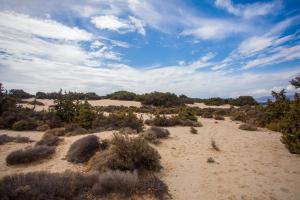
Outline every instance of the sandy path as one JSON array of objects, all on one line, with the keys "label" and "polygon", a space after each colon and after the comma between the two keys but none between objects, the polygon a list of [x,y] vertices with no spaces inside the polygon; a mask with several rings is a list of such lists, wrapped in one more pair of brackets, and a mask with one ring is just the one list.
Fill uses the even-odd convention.
[{"label": "sandy path", "polygon": [[[292,155],[288,152],[280,141],[280,134],[275,132],[261,131],[252,132],[239,130],[236,122],[224,121],[220,121],[216,125],[212,119],[200,119],[205,126],[198,128],[199,135],[192,135],[189,131],[189,127],[176,127],[168,128],[173,138],[164,140],[162,144],[157,147],[162,157],[162,163],[165,168],[162,172],[162,178],[165,180],[169,187],[174,199],[182,200],[217,199],[224,199],[261,200],[265,199],[276,200],[300,200],[300,157],[296,155]],[[211,138],[214,138],[221,151],[217,152],[211,148]],[[206,162],[208,157],[212,157],[220,164],[214,163],[210,164]]]},{"label": "sandy path", "polygon": [[206,105],[203,103],[196,103],[192,104],[185,104],[188,106],[192,107],[207,108],[220,108],[227,109],[231,107],[232,106],[228,104],[217,106],[212,106]]}]

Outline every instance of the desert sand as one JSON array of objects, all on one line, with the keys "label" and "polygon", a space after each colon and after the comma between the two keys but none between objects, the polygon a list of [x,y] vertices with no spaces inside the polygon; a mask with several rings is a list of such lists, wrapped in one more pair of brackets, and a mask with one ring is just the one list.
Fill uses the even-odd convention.
[{"label": "desert sand", "polygon": [[[203,127],[197,127],[198,135],[189,133],[190,127],[172,127],[168,128],[171,134],[170,138],[162,140],[162,143],[154,147],[158,150],[162,157],[161,161],[164,168],[159,174],[169,187],[171,194],[175,200],[187,200],[212,199],[221,200],[225,199],[262,200],[266,199],[275,200],[300,200],[300,157],[289,153],[280,140],[280,133],[269,131],[262,129],[258,131],[246,131],[238,129],[238,124],[228,119],[216,122],[212,119],[206,119],[198,118],[203,123]],[[5,162],[5,158],[11,151],[34,144],[26,144],[8,143],[0,146],[0,177],[10,174],[41,170],[47,170],[53,172],[61,172],[68,169],[78,171],[85,172],[86,168],[84,164],[71,164],[64,159],[71,143],[85,135],[65,137],[63,142],[58,146],[56,154],[49,160],[45,160],[35,164],[15,166],[7,166]],[[19,135],[29,137],[36,141],[42,136],[43,132],[20,132],[1,130],[0,134],[5,134],[13,136]],[[94,134],[102,138],[108,138],[112,136],[112,130]],[[211,148],[211,141],[212,137],[221,150],[218,152]],[[217,163],[207,163],[208,157],[213,157]]]}]

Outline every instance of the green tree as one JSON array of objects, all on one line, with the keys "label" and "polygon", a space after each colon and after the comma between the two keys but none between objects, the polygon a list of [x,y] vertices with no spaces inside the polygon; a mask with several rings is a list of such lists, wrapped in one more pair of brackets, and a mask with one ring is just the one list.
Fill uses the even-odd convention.
[{"label": "green tree", "polygon": [[90,105],[86,99],[84,102],[84,103],[79,105],[78,113],[75,117],[75,122],[79,124],[81,126],[85,128],[91,128],[92,126],[93,120],[95,119],[96,115],[96,114],[91,105],[91,103]]},{"label": "green tree", "polygon": [[62,94],[62,90],[60,90],[58,97],[55,101],[54,99],[54,109],[57,116],[60,117],[61,120],[68,123],[72,122],[75,116],[77,111],[76,106],[71,97],[65,93],[66,94]]}]

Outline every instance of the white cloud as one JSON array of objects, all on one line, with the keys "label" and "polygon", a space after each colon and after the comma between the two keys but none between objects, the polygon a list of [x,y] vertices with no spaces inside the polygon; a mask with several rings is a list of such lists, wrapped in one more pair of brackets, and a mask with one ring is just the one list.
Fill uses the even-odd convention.
[{"label": "white cloud", "polygon": [[122,19],[112,15],[105,15],[103,16],[95,16],[91,18],[91,22],[99,29],[105,29],[119,32],[120,33],[124,33],[137,31],[139,33],[144,36],[146,33],[144,28],[144,24],[138,19],[132,16],[129,16],[129,20]]},{"label": "white cloud", "polygon": [[250,18],[258,16],[262,16],[264,15],[271,14],[279,8],[280,8],[282,3],[281,0],[276,0],[271,2],[263,3],[259,2],[251,4],[236,4],[238,5],[233,4],[231,0],[215,0],[215,3],[216,7],[226,10],[228,12],[237,16],[241,16],[245,18]]},{"label": "white cloud", "polygon": [[71,40],[92,40],[92,35],[84,30],[74,27],[69,27],[55,21],[47,19],[39,19],[30,17],[27,15],[11,12],[0,12],[0,27],[5,27],[14,31],[18,32],[18,31],[31,34],[37,36],[41,37],[54,39]]}]

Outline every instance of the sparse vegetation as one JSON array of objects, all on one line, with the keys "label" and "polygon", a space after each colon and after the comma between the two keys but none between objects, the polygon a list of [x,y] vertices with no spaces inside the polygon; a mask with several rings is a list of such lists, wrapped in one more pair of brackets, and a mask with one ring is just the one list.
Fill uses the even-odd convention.
[{"label": "sparse vegetation", "polygon": [[5,134],[2,135],[0,135],[0,145],[10,142],[22,143],[26,143],[33,142],[29,139],[31,138],[18,136],[16,137],[9,136]]},{"label": "sparse vegetation", "polygon": [[12,129],[18,131],[31,130],[35,130],[38,125],[36,122],[37,121],[29,120],[21,120],[16,122],[12,125]]},{"label": "sparse vegetation", "polygon": [[239,127],[239,129],[243,130],[254,131],[258,130],[257,127],[251,124],[241,124]]},{"label": "sparse vegetation", "polygon": [[211,145],[214,150],[219,151],[220,151],[220,149],[217,145],[214,139],[211,139]]},{"label": "sparse vegetation", "polygon": [[10,176],[7,176],[0,180],[0,195],[2,199],[26,200],[37,199],[46,199],[50,200],[63,199],[97,199],[105,196],[109,194],[118,194],[124,196],[131,196],[137,194],[149,194],[161,200],[165,199],[166,196],[170,196],[169,194],[167,185],[160,180],[156,176],[152,175],[144,177],[139,177],[136,173],[116,171],[111,171],[101,174],[95,173],[87,174],[83,174],[76,172],[67,171],[63,173],[51,173],[42,171],[40,172],[21,173]]},{"label": "sparse vegetation", "polygon": [[198,130],[193,127],[191,127],[190,130],[191,133],[194,134],[198,134]]},{"label": "sparse vegetation", "polygon": [[58,136],[54,135],[50,132],[46,132],[41,139],[41,140],[36,143],[36,145],[54,146],[57,146],[61,140]]},{"label": "sparse vegetation", "polygon": [[113,139],[111,142],[111,147],[107,150],[96,154],[90,159],[89,164],[89,168],[101,171],[104,171],[108,169],[115,170],[120,170],[124,171],[128,170],[133,171],[133,170],[159,171],[161,168],[160,160],[160,156],[158,152],[147,143],[147,141],[139,137],[137,138],[130,138],[126,136],[115,134]]},{"label": "sparse vegetation", "polygon": [[69,149],[66,157],[69,162],[76,163],[80,163],[88,161],[91,156],[99,149],[100,145],[100,144],[97,137],[93,135],[89,135],[89,136],[84,137],[76,141],[71,145]]},{"label": "sparse vegetation", "polygon": [[30,163],[39,160],[44,159],[49,157],[55,153],[55,147],[45,146],[37,145],[39,146],[31,147],[21,150],[17,150],[12,152],[7,156],[6,160],[7,164],[12,165],[19,164]]},{"label": "sparse vegetation", "polygon": [[224,117],[219,115],[215,115],[214,118],[216,120],[225,120],[225,118]]}]

